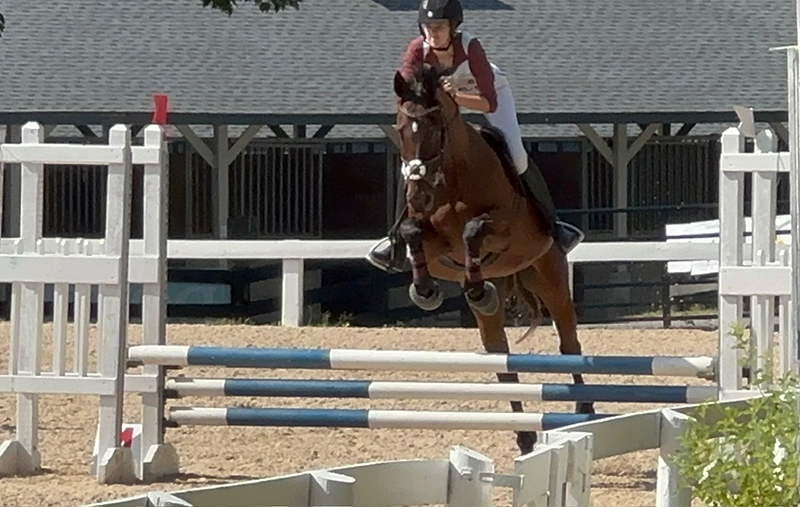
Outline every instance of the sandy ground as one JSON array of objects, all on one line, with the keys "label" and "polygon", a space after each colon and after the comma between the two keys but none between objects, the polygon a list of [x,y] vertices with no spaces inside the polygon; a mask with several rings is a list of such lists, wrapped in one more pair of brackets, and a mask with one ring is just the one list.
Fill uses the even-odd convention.
[{"label": "sandy ground", "polygon": [[[96,430],[97,398],[41,396],[40,446],[44,472],[32,478],[0,478],[0,503],[3,507],[54,506],[73,506],[130,496],[153,490],[169,491],[260,478],[371,461],[416,458],[444,459],[453,445],[465,445],[494,459],[498,472],[511,473],[517,452],[513,432],[463,431],[204,427],[169,429],[167,437],[181,455],[181,476],[156,485],[100,486],[87,473]],[[482,350],[477,329],[450,329],[313,327],[293,329],[268,326],[176,325],[168,327],[168,344],[213,344],[239,346],[331,347],[424,350]],[[667,355],[715,355],[717,336],[713,331],[582,329],[579,334],[586,354]],[[648,451],[595,461],[592,480],[592,504],[596,507],[632,507],[654,505],[657,451]],[[455,410],[509,410],[506,402],[474,402],[366,400],[312,400],[229,398],[195,398],[169,402],[176,405],[217,406],[298,406]],[[224,377],[369,378],[376,380],[439,380],[494,381],[493,374],[438,374],[399,372],[256,371],[237,369],[192,368],[181,372],[191,377]],[[513,342],[524,332],[521,328],[508,330],[514,352],[557,352],[557,337],[551,328],[542,328],[520,345]],[[704,384],[702,380],[674,378],[588,375],[588,383]],[[0,439],[5,440],[13,435],[15,420],[15,397],[0,393]],[[618,413],[656,408],[660,405],[597,403],[597,412]],[[0,323],[0,373],[8,365],[9,323]],[[526,403],[527,411],[571,412],[572,403]],[[571,382],[569,375],[523,374],[523,382]],[[126,422],[139,422],[138,398],[126,399]],[[498,488],[494,505],[509,505],[511,497],[508,490]],[[141,327],[131,326],[131,342],[139,342]],[[51,335],[51,328],[45,328],[45,342]]]}]

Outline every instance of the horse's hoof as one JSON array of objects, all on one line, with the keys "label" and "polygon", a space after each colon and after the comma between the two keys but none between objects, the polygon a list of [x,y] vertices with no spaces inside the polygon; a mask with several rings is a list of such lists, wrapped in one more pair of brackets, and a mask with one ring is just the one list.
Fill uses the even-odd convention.
[{"label": "horse's hoof", "polygon": [[484,281],[483,288],[483,294],[481,298],[476,300],[471,299],[467,293],[468,304],[475,310],[483,315],[488,316],[496,314],[500,307],[500,300],[495,285],[488,281]]},{"label": "horse's hoof", "polygon": [[594,414],[595,412],[593,403],[581,402],[576,402],[575,414]]},{"label": "horse's hoof", "polygon": [[443,302],[443,294],[440,290],[437,284],[433,283],[433,293],[429,296],[426,297],[419,294],[416,285],[412,284],[409,287],[409,294],[411,301],[424,311],[432,311],[438,309]]},{"label": "horse's hoof", "polygon": [[525,455],[533,452],[534,447],[537,440],[537,436],[535,432],[529,432],[517,432],[517,444],[520,450],[521,455]]}]

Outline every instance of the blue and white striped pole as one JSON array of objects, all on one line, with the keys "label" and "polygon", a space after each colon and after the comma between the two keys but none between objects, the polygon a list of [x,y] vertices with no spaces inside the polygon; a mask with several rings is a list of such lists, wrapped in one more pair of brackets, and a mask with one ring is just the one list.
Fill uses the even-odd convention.
[{"label": "blue and white striped pole", "polygon": [[718,399],[718,388],[714,386],[675,386],[552,384],[475,383],[439,382],[403,382],[356,380],[243,379],[213,379],[175,378],[167,380],[165,395],[170,398],[179,398],[197,396],[211,397],[216,396],[330,398],[401,399],[493,400],[498,401],[581,401],[639,403],[697,403]]},{"label": "blue and white striped pole", "polygon": [[539,373],[643,375],[714,378],[716,360],[712,357],[619,356],[600,356],[537,354],[492,354],[464,352],[328,349],[274,348],[145,345],[130,347],[129,358],[133,362],[174,366],[212,366],[246,368],[352,370],[431,371],[446,372],[520,372]]},{"label": "blue and white striped pole", "polygon": [[447,412],[351,409],[244,408],[220,408],[174,407],[169,409],[168,420],[175,426],[270,426],[348,428],[395,429],[499,430],[520,431],[543,431],[613,416],[611,414],[535,413]]}]

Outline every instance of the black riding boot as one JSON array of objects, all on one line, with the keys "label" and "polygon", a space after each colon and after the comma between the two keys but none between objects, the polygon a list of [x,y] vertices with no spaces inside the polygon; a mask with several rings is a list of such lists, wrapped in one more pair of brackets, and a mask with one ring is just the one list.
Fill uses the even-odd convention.
[{"label": "black riding boot", "polygon": [[554,204],[550,195],[548,187],[537,165],[529,158],[528,169],[520,175],[521,180],[530,200],[542,213],[550,225],[550,232],[556,242],[568,253],[584,239],[584,234],[577,228],[570,224],[560,221],[556,216]]},{"label": "black riding boot", "polygon": [[406,253],[406,244],[399,232],[399,227],[400,223],[406,216],[406,209],[407,205],[406,196],[402,186],[397,190],[396,209],[396,220],[388,232],[388,236],[380,241],[369,250],[366,259],[376,267],[389,273],[397,273],[402,272],[410,268],[410,264],[407,262]]}]

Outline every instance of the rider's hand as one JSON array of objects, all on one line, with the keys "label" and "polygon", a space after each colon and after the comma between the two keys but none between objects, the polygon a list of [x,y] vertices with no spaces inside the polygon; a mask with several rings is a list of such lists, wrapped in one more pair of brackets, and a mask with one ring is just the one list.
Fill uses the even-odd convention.
[{"label": "rider's hand", "polygon": [[456,90],[453,84],[450,80],[446,79],[442,81],[442,86],[443,90],[452,96],[455,96],[456,92]]}]

